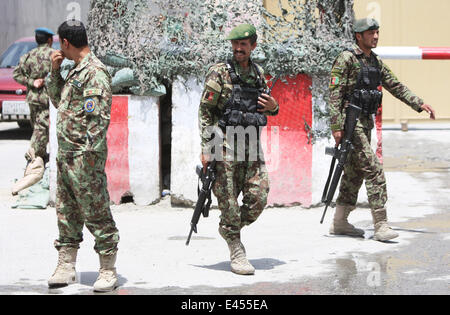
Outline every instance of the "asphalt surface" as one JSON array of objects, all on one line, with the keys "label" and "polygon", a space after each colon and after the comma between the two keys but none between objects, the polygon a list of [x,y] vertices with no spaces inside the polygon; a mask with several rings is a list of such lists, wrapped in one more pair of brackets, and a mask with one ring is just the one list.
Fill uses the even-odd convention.
[{"label": "asphalt surface", "polygon": [[[220,212],[214,209],[207,219],[201,218],[198,234],[194,235],[189,246],[185,246],[192,210],[171,207],[168,198],[153,206],[139,207],[131,203],[111,206],[121,237],[117,265],[120,287],[109,294],[130,295],[138,294],[263,295],[354,294],[450,294],[450,126],[441,124],[411,126],[408,132],[399,131],[399,126],[385,126],[383,133],[384,164],[388,186],[388,213],[391,226],[400,234],[400,238],[384,243],[372,241],[373,229],[370,211],[362,205],[350,215],[350,222],[366,231],[365,238],[333,237],[327,233],[333,210],[329,213],[324,224],[319,225],[322,207],[307,209],[299,207],[266,209],[255,224],[243,230],[243,239],[249,259],[256,269],[255,276],[239,276],[230,272],[228,249],[216,231]],[[57,235],[55,209],[50,207],[45,210],[26,210],[10,209],[14,199],[9,192],[13,179],[22,177],[24,166],[23,158],[31,132],[17,129],[15,123],[0,123],[0,161],[2,176],[0,180],[0,294],[12,295],[23,294],[93,294],[92,287],[98,273],[98,259],[93,250],[93,238],[86,229],[77,262],[78,283],[65,288],[51,290],[47,289],[47,280],[53,272],[57,261],[57,253],[52,245]]]}]

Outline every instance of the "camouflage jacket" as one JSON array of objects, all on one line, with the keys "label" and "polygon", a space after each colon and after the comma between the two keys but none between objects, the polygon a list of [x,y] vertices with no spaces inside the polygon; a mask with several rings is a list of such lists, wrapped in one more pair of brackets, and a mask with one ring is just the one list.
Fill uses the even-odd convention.
[{"label": "camouflage jacket", "polygon": [[[344,109],[347,105],[347,95],[352,92],[357,82],[358,75],[361,69],[360,62],[351,51],[344,51],[336,59],[332,68],[331,75],[331,81],[329,86],[330,96],[329,105],[331,120],[331,131],[343,130],[345,121],[345,113]],[[382,76],[382,86],[394,96],[408,105],[418,112],[423,110],[419,107],[424,104],[423,100],[410,91],[406,86],[401,83],[389,68],[379,57],[375,55],[381,68]],[[357,126],[372,129],[374,126],[373,118],[371,116],[367,117],[361,116]],[[367,65],[375,65],[375,61],[371,58],[364,55],[362,59]],[[357,55],[363,54],[362,50],[355,44],[353,49]]]},{"label": "camouflage jacket", "polygon": [[[205,153],[208,151],[207,145],[211,138],[211,134],[208,127],[217,126],[219,120],[223,114],[227,100],[231,97],[233,85],[227,68],[226,63],[219,63],[210,67],[205,79],[205,86],[202,95],[198,114],[201,142],[201,146]],[[252,66],[249,67],[246,73],[234,59],[232,61],[235,67],[236,74],[240,76],[242,80],[250,85],[255,85],[258,79],[258,75]],[[255,63],[263,79],[263,88],[267,89],[267,81],[265,77],[263,69]],[[278,114],[279,106],[272,112],[263,112],[267,116],[274,116]]]},{"label": "camouflage jacket", "polygon": [[66,152],[81,152],[86,151],[107,152],[107,147],[106,136],[110,120],[110,113],[112,101],[111,82],[111,78],[106,68],[96,56],[91,52],[82,59],[68,74],[66,79],[62,78],[59,70],[52,70],[51,74],[48,81],[48,90],[52,103],[58,110],[56,127],[57,129],[58,147],[59,153]]},{"label": "camouflage jacket", "polygon": [[44,85],[43,87],[36,89],[33,85],[34,80],[39,79],[45,79],[48,74],[51,70],[51,54],[55,50],[47,45],[49,44],[42,44],[21,57],[18,65],[13,72],[13,79],[27,88],[27,104],[42,105],[48,106],[48,98],[47,87]]}]

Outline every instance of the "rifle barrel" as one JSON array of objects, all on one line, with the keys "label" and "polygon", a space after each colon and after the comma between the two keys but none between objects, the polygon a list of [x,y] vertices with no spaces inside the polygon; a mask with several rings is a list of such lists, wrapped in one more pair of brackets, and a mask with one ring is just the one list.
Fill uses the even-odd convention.
[{"label": "rifle barrel", "polygon": [[191,237],[194,230],[194,226],[192,226],[189,233],[186,243],[186,246],[188,246],[190,242]]},{"label": "rifle barrel", "polygon": [[279,80],[280,76],[281,75],[277,75],[273,81],[272,80],[272,84],[268,91],[269,96],[270,95],[272,90],[274,87],[277,81]]},{"label": "rifle barrel", "polygon": [[326,206],[323,213],[320,223],[321,225],[323,223],[325,216],[328,206],[327,204]]}]

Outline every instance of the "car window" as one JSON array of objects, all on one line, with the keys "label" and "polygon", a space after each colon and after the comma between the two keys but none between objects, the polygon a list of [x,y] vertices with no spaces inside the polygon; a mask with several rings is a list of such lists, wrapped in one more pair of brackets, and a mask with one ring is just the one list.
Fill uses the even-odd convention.
[{"label": "car window", "polygon": [[0,68],[9,68],[17,66],[19,62],[21,56],[23,55],[34,48],[38,47],[37,46],[36,42],[18,42],[13,44],[4,52],[0,58]]},{"label": "car window", "polygon": [[[22,55],[37,47],[36,42],[18,42],[13,44],[1,55],[0,60],[0,68],[9,68],[17,66]],[[59,50],[60,48],[60,41],[54,41],[52,47],[53,48]]]}]

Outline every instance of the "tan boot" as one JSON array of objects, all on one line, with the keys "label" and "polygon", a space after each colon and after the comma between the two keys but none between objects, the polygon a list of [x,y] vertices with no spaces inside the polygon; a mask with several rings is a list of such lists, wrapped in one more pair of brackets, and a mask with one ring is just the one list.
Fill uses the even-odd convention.
[{"label": "tan boot", "polygon": [[381,241],[381,242],[390,240],[395,238],[399,236],[399,234],[390,228],[388,224],[387,223],[387,216],[385,207],[380,209],[377,209],[373,210],[372,208],[372,213],[375,230],[375,233],[373,239],[377,241]]},{"label": "tan boot", "polygon": [[99,275],[94,285],[94,291],[99,292],[108,292],[113,290],[118,287],[118,282],[116,270],[114,266],[117,258],[117,254],[112,255],[99,255],[100,261],[100,268]]},{"label": "tan boot", "polygon": [[48,281],[48,285],[50,288],[63,287],[77,282],[77,279],[75,267],[78,248],[62,247],[58,250],[58,263],[56,269],[54,273]]},{"label": "tan boot", "polygon": [[356,236],[361,237],[365,234],[364,230],[356,228],[347,221],[347,219],[351,211],[356,208],[353,206],[345,206],[336,204],[336,207],[334,219],[329,231],[330,234],[337,235],[341,235]]},{"label": "tan boot", "polygon": [[245,249],[239,239],[236,239],[227,243],[230,251],[231,269],[234,273],[242,275],[252,275],[255,273],[255,269],[249,262],[246,257]]}]

